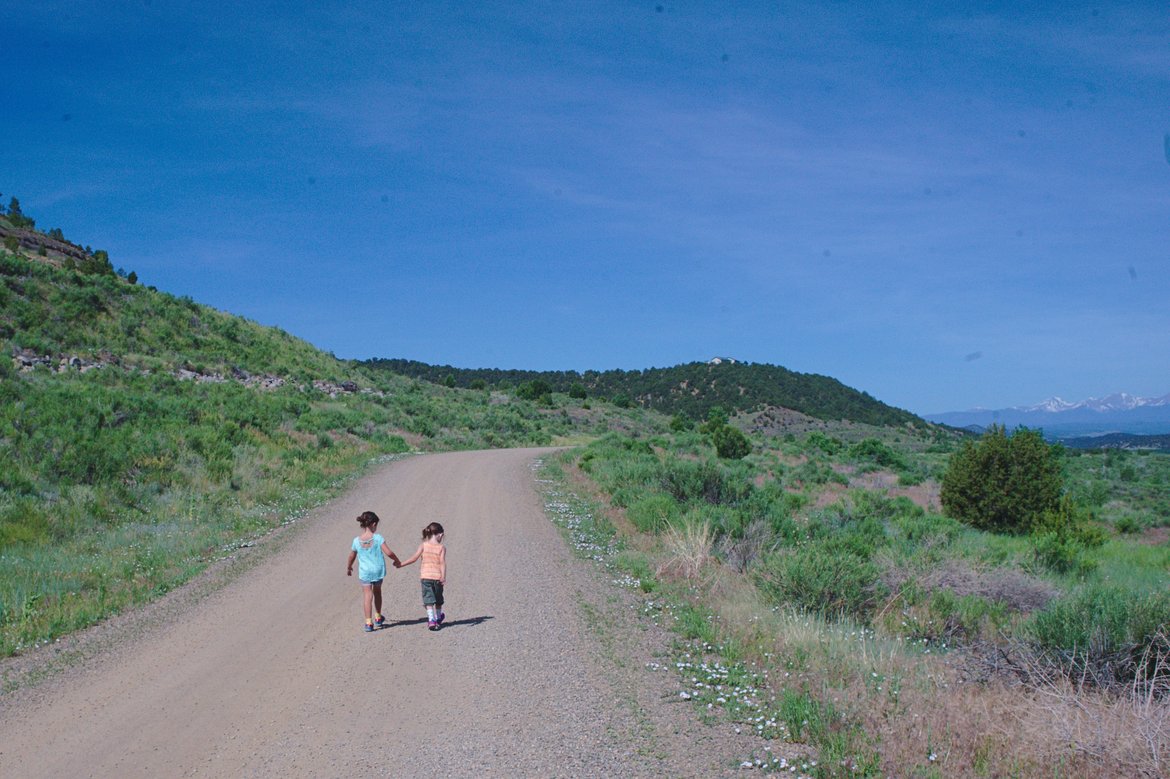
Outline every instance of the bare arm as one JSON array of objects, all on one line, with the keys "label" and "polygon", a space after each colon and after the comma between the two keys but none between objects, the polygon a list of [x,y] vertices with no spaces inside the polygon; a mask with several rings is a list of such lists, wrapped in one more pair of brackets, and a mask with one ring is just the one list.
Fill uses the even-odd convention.
[{"label": "bare arm", "polygon": [[348,559],[347,564],[347,576],[352,576],[353,565],[356,559],[357,555],[356,551],[351,549]]},{"label": "bare arm", "polygon": [[385,555],[392,560],[396,568],[402,567],[402,564],[396,554],[389,548],[388,544],[384,541],[382,545],[382,550]]},{"label": "bare arm", "polygon": [[407,566],[417,561],[421,556],[423,550],[423,546],[421,544],[416,551],[411,557],[406,560],[401,562],[401,567]]},{"label": "bare arm", "polygon": [[445,586],[446,574],[445,551],[445,546],[441,545],[439,555],[440,583]]}]

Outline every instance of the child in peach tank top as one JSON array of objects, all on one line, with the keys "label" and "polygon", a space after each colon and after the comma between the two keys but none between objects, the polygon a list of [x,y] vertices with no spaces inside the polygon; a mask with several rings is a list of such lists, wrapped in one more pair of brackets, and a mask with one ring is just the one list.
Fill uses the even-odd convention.
[{"label": "child in peach tank top", "polygon": [[421,559],[420,575],[423,604],[427,611],[429,629],[433,631],[438,630],[445,619],[443,610],[446,573],[445,548],[443,542],[445,531],[440,523],[432,522],[422,530],[423,540],[416,552],[409,558],[401,562],[402,568]]}]

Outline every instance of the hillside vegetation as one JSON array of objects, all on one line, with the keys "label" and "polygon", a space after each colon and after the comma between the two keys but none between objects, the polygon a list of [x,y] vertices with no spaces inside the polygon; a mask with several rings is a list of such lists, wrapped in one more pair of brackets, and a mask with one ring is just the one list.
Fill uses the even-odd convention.
[{"label": "hillside vegetation", "polygon": [[649,426],[630,411],[562,399],[541,405],[500,392],[454,390],[341,361],[284,332],[137,284],[107,261],[83,263],[37,250],[40,235],[24,222],[15,251],[0,250],[0,468],[0,656],[13,654],[165,592],[251,539],[296,518],[380,458],[410,451],[550,444],[571,437]]},{"label": "hillside vegetation", "polygon": [[718,363],[690,363],[667,368],[626,371],[536,371],[485,369],[460,369],[400,359],[376,359],[365,362],[370,367],[457,387],[545,385],[553,391],[608,399],[622,405],[631,404],[669,414],[682,414],[694,420],[705,419],[714,407],[730,412],[754,412],[770,407],[787,408],[821,420],[846,420],[882,426],[911,424],[926,428],[928,424],[909,412],[886,405],[866,393],[851,388],[830,377],[793,372],[780,366],[722,360]]},{"label": "hillside vegetation", "polygon": [[[579,443],[546,468],[558,508],[584,555],[614,568],[619,582],[644,594],[643,614],[678,631],[680,699],[802,752],[801,770],[814,777],[1166,776],[1170,746],[1170,459],[1156,452],[1052,448],[1032,431],[994,430],[980,439],[929,424],[826,377],[800,375],[775,366],[694,363],[665,369],[595,372],[462,371],[399,360],[343,362],[286,333],[142,286],[100,254],[69,243],[81,255],[45,248],[32,225],[0,219],[8,248],[0,256],[0,427],[0,655],[11,655],[155,596],[326,498],[371,463],[415,450]],[[758,755],[752,766],[784,770],[776,755]]]},{"label": "hillside vegetation", "polygon": [[[1170,748],[1170,458],[1150,452],[1079,452],[1048,446],[1036,432],[995,430],[977,442],[956,432],[909,433],[906,429],[831,425],[802,434],[753,432],[747,455],[720,456],[717,418],[699,427],[649,437],[607,436],[563,457],[553,470],[563,486],[597,500],[573,524],[614,540],[592,539],[586,549],[619,549],[611,561],[646,598],[645,610],[691,642],[676,661],[683,696],[748,728],[805,745],[820,777],[1162,776]],[[752,706],[742,705],[728,679],[751,689]],[[774,766],[774,755],[760,754],[756,767]]]}]

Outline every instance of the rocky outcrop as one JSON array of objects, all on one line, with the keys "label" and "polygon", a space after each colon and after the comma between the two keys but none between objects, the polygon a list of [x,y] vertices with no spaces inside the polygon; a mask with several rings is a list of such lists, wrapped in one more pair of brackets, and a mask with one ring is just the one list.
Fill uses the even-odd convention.
[{"label": "rocky outcrop", "polygon": [[[95,359],[74,355],[59,356],[41,355],[30,349],[24,349],[14,353],[12,360],[15,368],[21,372],[30,372],[41,368],[56,373],[75,371],[82,373],[92,370],[122,365],[115,356],[103,352]],[[273,390],[290,383],[284,377],[268,374],[253,374],[234,366],[227,375],[216,372],[205,372],[188,364],[173,370],[172,375],[181,380],[203,383],[224,383],[232,381],[260,390]],[[324,380],[313,380],[311,388],[335,398],[342,394],[364,393],[382,396],[382,392],[369,389],[363,389],[354,381],[335,382]],[[298,385],[303,392],[309,388],[305,385]]]},{"label": "rocky outcrop", "polygon": [[99,359],[92,359],[74,355],[55,357],[47,355],[39,355],[28,348],[15,353],[13,357],[13,365],[18,371],[25,372],[31,371],[37,368],[45,368],[56,373],[75,371],[82,373],[116,364],[117,360],[110,355],[99,355]]},{"label": "rocky outcrop", "polygon": [[0,242],[7,238],[12,237],[16,239],[21,249],[32,254],[37,254],[44,250],[49,258],[61,259],[70,258],[78,262],[83,262],[89,257],[84,248],[67,241],[53,238],[34,229],[16,228],[0,221]]}]

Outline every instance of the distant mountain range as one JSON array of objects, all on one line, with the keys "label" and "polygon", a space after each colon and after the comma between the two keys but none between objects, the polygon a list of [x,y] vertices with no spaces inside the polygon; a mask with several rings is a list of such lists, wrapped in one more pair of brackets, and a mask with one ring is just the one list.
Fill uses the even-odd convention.
[{"label": "distant mountain range", "polygon": [[1156,398],[1135,397],[1126,393],[1118,393],[1101,398],[1092,398],[1079,402],[1069,402],[1055,396],[1036,405],[992,410],[982,409],[925,415],[926,420],[962,428],[985,428],[995,423],[1010,428],[1022,426],[1042,430],[1047,438],[1069,438],[1121,433],[1140,435],[1170,434],[1170,394]]}]

